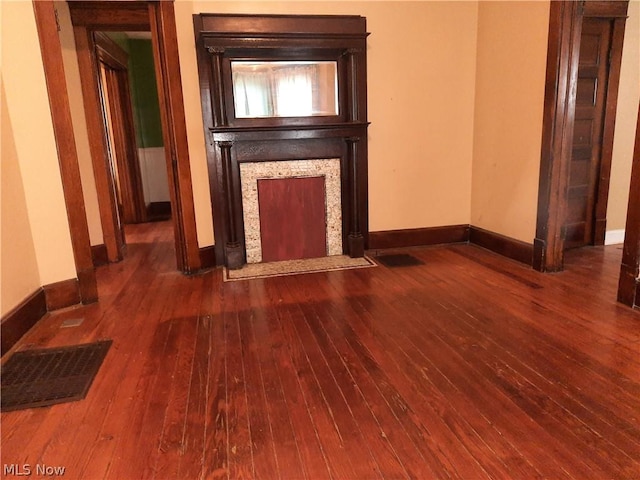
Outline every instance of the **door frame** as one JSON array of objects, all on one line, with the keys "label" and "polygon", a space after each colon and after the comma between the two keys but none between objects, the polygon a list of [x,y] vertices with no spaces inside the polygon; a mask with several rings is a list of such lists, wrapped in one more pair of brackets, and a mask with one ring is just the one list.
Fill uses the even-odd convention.
[{"label": "door frame", "polygon": [[179,63],[176,26],[173,0],[158,1],[68,1],[76,43],[94,172],[99,200],[99,207],[104,239],[109,261],[119,261],[122,257],[122,244],[118,239],[118,229],[113,180],[109,174],[106,142],[100,108],[94,31],[151,31],[155,68],[158,90],[174,232],[177,268],[185,273],[194,273],[201,268],[200,252],[198,247],[194,205]]},{"label": "door frame", "polygon": [[122,223],[141,223],[146,221],[146,215],[141,172],[136,143],[130,90],[129,85],[128,54],[105,34],[97,33],[95,39],[99,63],[104,65],[110,71],[103,78],[107,92],[107,101],[102,105],[108,108],[111,128],[111,135],[115,151],[115,162],[117,166],[117,179],[120,191],[120,201],[122,205]]},{"label": "door frame", "polygon": [[618,292],[618,301],[632,307],[640,307],[640,105],[639,103],[635,143],[632,166],[630,189],[623,254],[621,265]]},{"label": "door frame", "polygon": [[93,263],[87,219],[85,213],[84,201],[76,146],[63,63],[62,49],[57,27],[57,17],[53,0],[32,0],[35,18],[50,106],[53,128],[57,149],[65,204],[78,283],[80,299],[83,304],[91,303],[99,300],[95,270]]},{"label": "door frame", "polygon": [[533,267],[537,270],[550,272],[563,270],[564,256],[564,221],[566,215],[570,157],[572,148],[578,67],[582,21],[585,16],[611,18],[613,22],[612,52],[603,130],[602,156],[596,210],[596,244],[603,244],[606,227],[606,214],[611,166],[613,141],[622,49],[628,4],[628,0],[612,1],[577,2],[569,1],[552,1],[550,7],[548,50],[543,119],[543,129],[536,234],[534,241]]}]

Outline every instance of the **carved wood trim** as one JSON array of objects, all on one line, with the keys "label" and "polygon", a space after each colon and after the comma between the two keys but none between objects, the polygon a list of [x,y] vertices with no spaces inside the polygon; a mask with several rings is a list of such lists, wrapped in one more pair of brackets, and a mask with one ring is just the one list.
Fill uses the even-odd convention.
[{"label": "carved wood trim", "polygon": [[348,82],[349,86],[348,93],[350,98],[349,105],[348,116],[347,120],[351,122],[356,122],[360,120],[359,113],[358,90],[358,73],[357,54],[361,53],[359,49],[353,48],[346,49],[346,53],[348,60]]},{"label": "carved wood trim", "polygon": [[217,101],[213,102],[214,124],[215,127],[223,127],[228,125],[226,102],[223,77],[222,72],[222,60],[225,49],[221,47],[207,47],[207,52],[215,57],[212,63],[213,90],[214,89]]},{"label": "carved wood trim", "polygon": [[[360,203],[359,188],[359,171],[358,167],[359,165],[358,146],[360,141],[360,137],[349,137],[345,139],[349,148],[347,150],[348,154],[347,161],[350,171],[349,181],[351,218],[348,239],[349,248],[348,251],[350,256],[354,258],[364,256],[364,240],[361,232],[359,207]],[[357,101],[351,103],[357,103]]]},{"label": "carved wood trim", "polygon": [[245,263],[242,245],[240,238],[241,234],[238,229],[237,220],[241,214],[237,210],[237,205],[236,194],[239,187],[239,182],[234,181],[235,177],[234,167],[231,155],[231,150],[233,143],[229,141],[221,141],[216,143],[220,150],[222,161],[222,171],[225,188],[225,195],[227,210],[227,229],[228,235],[225,244],[225,248],[228,268],[233,269],[239,268]]},{"label": "carved wood trim", "polygon": [[[358,137],[366,140],[366,19],[356,16],[237,15],[201,15],[194,15],[200,84],[209,170],[209,178],[216,243],[216,260],[219,265],[235,266],[244,261],[242,202],[237,180],[239,163],[245,161],[280,160],[310,158],[340,158],[343,181],[343,250],[353,255],[362,255],[368,238],[367,175],[366,141],[344,142],[347,138]],[[338,65],[338,84],[342,90],[339,115],[324,117],[235,118],[231,81],[231,62],[233,58],[271,59],[334,59]],[[255,153],[260,150],[274,152],[261,158]],[[233,142],[233,150],[228,149],[220,142]],[[318,151],[331,152],[331,156],[318,155]],[[236,260],[230,261],[231,251]],[[320,146],[323,141],[330,147]],[[342,146],[336,147],[338,139]]]}]

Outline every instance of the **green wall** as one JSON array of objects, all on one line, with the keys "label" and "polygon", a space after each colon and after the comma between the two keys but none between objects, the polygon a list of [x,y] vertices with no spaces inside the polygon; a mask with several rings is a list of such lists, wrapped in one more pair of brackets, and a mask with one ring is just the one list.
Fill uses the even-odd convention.
[{"label": "green wall", "polygon": [[131,86],[131,91],[134,113],[134,120],[136,124],[136,140],[139,148],[162,147],[163,143],[160,113],[151,40],[135,39],[128,39],[129,71]]},{"label": "green wall", "polygon": [[136,135],[137,148],[163,147],[160,113],[151,40],[145,39],[130,39],[125,32],[104,32],[129,55],[129,77],[132,105]]}]

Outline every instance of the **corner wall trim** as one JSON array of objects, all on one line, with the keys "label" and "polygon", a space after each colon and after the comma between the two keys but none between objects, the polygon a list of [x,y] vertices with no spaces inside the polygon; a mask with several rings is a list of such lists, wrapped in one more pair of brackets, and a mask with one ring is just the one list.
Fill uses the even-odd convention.
[{"label": "corner wall trim", "polygon": [[398,248],[416,246],[421,246],[456,243],[465,243],[469,241],[469,225],[452,225],[447,226],[407,229],[372,232],[369,233],[369,249],[375,249]]},{"label": "corner wall trim", "polygon": [[50,284],[43,287],[46,302],[46,306],[48,311],[56,310],[81,303],[79,284],[78,280],[74,278]]},{"label": "corner wall trim", "polygon": [[44,316],[47,312],[44,288],[39,288],[3,317],[0,326],[0,335],[1,339],[0,346],[0,356],[2,356],[16,344],[20,338]]},{"label": "corner wall trim", "polygon": [[530,266],[532,265],[534,248],[532,244],[524,242],[493,232],[478,227],[470,226],[470,243],[477,245],[499,254]]},{"label": "corner wall trim", "polygon": [[92,259],[94,267],[105,265],[109,263],[107,249],[105,244],[100,244],[98,245],[92,245],[91,247]]},{"label": "corner wall trim", "polygon": [[203,247],[199,249],[200,260],[201,264],[201,269],[208,269],[217,267],[216,261],[215,250],[215,245],[210,245],[212,246]]}]

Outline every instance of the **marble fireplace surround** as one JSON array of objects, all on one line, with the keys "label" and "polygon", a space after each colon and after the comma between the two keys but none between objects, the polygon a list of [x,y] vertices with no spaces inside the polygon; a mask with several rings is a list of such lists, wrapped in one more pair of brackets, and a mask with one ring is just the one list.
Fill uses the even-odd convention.
[{"label": "marble fireplace surround", "polygon": [[262,255],[258,193],[258,179],[271,179],[313,177],[324,177],[325,185],[325,208],[327,256],[343,254],[342,236],[341,173],[340,158],[329,159],[291,160],[259,162],[244,162],[240,164],[240,177],[245,238],[246,259],[247,263],[258,263],[262,261]]}]

